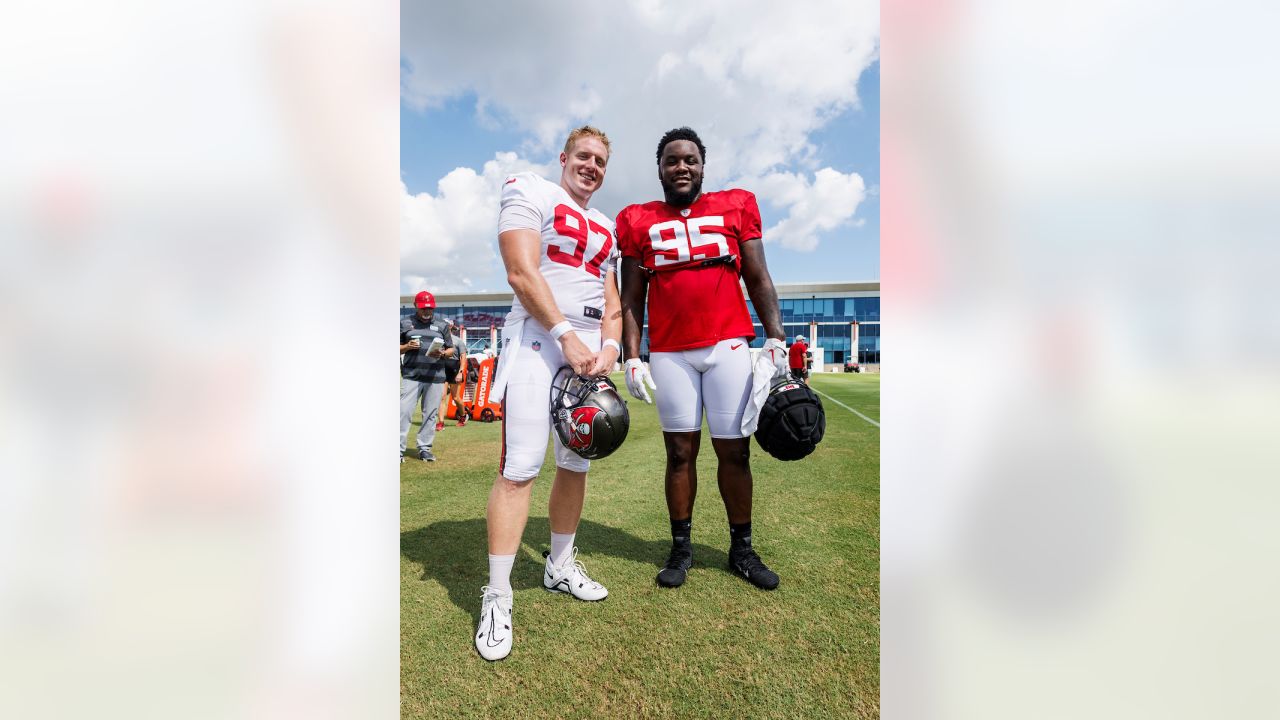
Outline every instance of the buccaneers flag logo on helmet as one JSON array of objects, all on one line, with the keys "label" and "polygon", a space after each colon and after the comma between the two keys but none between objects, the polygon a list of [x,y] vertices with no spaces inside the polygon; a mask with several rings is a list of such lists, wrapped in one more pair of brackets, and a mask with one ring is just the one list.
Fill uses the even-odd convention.
[{"label": "buccaneers flag logo on helmet", "polygon": [[592,378],[575,375],[570,367],[561,367],[553,379],[550,395],[550,412],[556,434],[565,448],[585,459],[600,459],[614,452],[624,442],[629,426],[629,415],[626,404],[607,377]]},{"label": "buccaneers flag logo on helmet", "polygon": [[591,446],[595,416],[601,412],[600,408],[592,406],[580,406],[569,412],[569,441],[566,446],[573,451],[583,451]]}]

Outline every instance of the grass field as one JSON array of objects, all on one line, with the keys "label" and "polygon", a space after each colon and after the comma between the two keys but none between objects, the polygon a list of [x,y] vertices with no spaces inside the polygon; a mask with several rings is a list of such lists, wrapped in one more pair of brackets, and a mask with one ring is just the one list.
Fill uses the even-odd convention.
[{"label": "grass field", "polygon": [[[827,438],[813,455],[793,464],[775,461],[753,444],[754,497],[753,530],[755,549],[783,579],[777,591],[761,592],[727,571],[728,529],[716,484],[714,454],[705,435],[698,465],[700,490],[693,518],[694,565],[683,588],[659,589],[653,579],[669,548],[670,536],[663,492],[664,451],[655,408],[628,398],[632,424],[628,440],[613,456],[593,463],[577,544],[589,574],[611,590],[607,600],[591,604],[541,589],[542,551],[550,544],[546,505],[555,465],[549,457],[534,489],[531,514],[513,575],[515,645],[509,658],[492,664],[480,659],[472,644],[482,585],[488,581],[484,507],[496,470],[500,426],[475,423],[459,429],[450,424],[435,439],[435,464],[409,459],[401,467],[401,712],[403,718],[499,717],[504,718],[867,718],[879,716],[879,429],[826,399]],[[815,375],[814,388],[879,422],[879,375]]]}]

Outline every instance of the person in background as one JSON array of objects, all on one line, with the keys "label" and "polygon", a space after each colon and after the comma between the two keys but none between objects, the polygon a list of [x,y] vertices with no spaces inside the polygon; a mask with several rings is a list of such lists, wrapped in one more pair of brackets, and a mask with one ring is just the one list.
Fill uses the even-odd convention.
[{"label": "person in background", "polygon": [[435,300],[429,291],[421,291],[415,297],[416,314],[401,318],[400,348],[402,376],[400,410],[400,455],[403,462],[414,407],[421,403],[422,421],[417,437],[418,458],[431,463],[436,459],[432,451],[440,404],[444,392],[446,379],[446,361],[457,353],[448,335],[447,323],[434,318]]},{"label": "person in background", "polygon": [[457,426],[461,427],[465,425],[468,418],[468,410],[465,406],[464,395],[466,384],[467,358],[465,344],[462,340],[460,326],[456,323],[451,323],[449,328],[453,347],[456,354],[447,360],[447,390],[442,397],[436,431],[443,429],[449,401],[452,397],[456,410]]},{"label": "person in background", "polygon": [[807,380],[808,376],[808,366],[806,353],[808,349],[806,342],[806,338],[802,335],[797,335],[794,340],[788,351],[788,362],[791,376],[796,380],[802,382]]}]

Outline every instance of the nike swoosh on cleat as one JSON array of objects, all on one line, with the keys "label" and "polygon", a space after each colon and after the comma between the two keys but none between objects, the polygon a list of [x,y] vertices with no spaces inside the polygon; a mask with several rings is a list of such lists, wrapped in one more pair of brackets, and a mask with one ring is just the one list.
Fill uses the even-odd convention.
[{"label": "nike swoosh on cleat", "polygon": [[497,640],[498,642],[493,642],[494,636],[496,633],[496,620],[493,615],[493,611],[491,609],[490,618],[490,631],[486,641],[487,646],[492,648],[501,645],[505,638]]}]

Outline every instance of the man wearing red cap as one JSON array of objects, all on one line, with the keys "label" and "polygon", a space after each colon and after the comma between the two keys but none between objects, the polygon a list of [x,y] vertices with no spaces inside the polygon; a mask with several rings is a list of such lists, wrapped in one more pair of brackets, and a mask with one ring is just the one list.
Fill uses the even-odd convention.
[{"label": "man wearing red cap", "polygon": [[403,463],[413,409],[420,404],[422,412],[422,422],[417,437],[418,458],[432,463],[435,459],[432,449],[439,409],[448,376],[447,360],[456,353],[448,331],[448,323],[434,319],[435,300],[431,292],[421,291],[415,297],[416,314],[401,319],[400,347],[402,376],[400,407],[400,456]]}]

